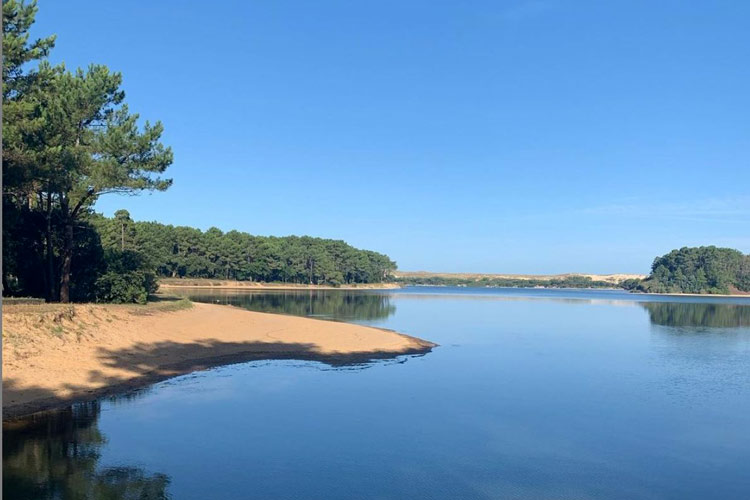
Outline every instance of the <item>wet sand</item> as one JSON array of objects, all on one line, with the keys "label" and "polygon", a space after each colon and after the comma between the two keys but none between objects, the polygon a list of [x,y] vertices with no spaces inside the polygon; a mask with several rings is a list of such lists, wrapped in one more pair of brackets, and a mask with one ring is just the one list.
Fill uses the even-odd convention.
[{"label": "wet sand", "polygon": [[290,316],[252,312],[228,306],[182,302],[171,311],[168,307],[96,305],[10,305],[3,308],[3,420],[135,388],[175,376],[219,365],[261,359],[295,359],[320,361],[335,365],[362,362],[373,359],[429,352],[436,344],[391,331],[357,325]]}]

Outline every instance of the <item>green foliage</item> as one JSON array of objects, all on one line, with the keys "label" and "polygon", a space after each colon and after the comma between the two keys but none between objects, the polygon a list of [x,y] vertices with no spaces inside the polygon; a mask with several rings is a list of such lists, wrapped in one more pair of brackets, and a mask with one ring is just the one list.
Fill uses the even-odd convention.
[{"label": "green foliage", "polygon": [[671,252],[654,260],[651,273],[648,278],[637,284],[632,284],[632,289],[652,293],[693,293],[726,294],[735,291],[750,291],[750,255],[745,255],[734,249],[706,246],[693,248],[685,247]]},{"label": "green foliage", "polygon": [[595,281],[588,277],[582,276],[567,276],[563,278],[545,279],[534,279],[508,278],[494,277],[468,278],[433,276],[408,276],[395,279],[397,283],[409,285],[449,286],[472,287],[491,287],[530,288],[538,287],[551,288],[612,288],[617,286],[611,282],[601,281]]},{"label": "green foliage", "polygon": [[3,0],[3,7],[3,88],[4,92],[12,92],[17,91],[21,80],[30,75],[24,75],[22,69],[25,64],[47,56],[55,41],[55,35],[29,43],[29,30],[34,21],[37,10],[37,1],[32,1],[27,4],[16,0]]},{"label": "green foliage", "polygon": [[54,36],[29,42],[29,30],[34,21],[37,9],[35,1],[27,4],[15,0],[3,1],[3,91],[2,114],[3,140],[3,199],[32,190],[38,182],[37,167],[39,152],[42,148],[37,136],[45,125],[40,118],[43,111],[39,97],[47,87],[51,74],[47,65],[41,68],[33,64],[47,56],[56,41]]},{"label": "green foliage", "polygon": [[[3,296],[24,296],[43,297],[47,295],[49,273],[45,272],[49,264],[46,252],[45,237],[47,226],[46,216],[33,209],[4,200],[3,209]],[[88,301],[94,299],[94,283],[104,266],[103,251],[98,232],[86,221],[80,221],[76,226],[72,247],[72,259],[70,291],[72,301]],[[53,211],[50,216],[52,263],[54,280],[61,261],[62,231],[62,223],[60,215],[57,211]]]},{"label": "green foliage", "polygon": [[156,276],[141,253],[128,250],[123,251],[110,249],[105,251],[106,270],[97,279],[95,285],[96,300],[100,302],[145,304],[149,294],[156,292],[157,288]]},{"label": "green foliage", "polygon": [[204,231],[188,227],[166,225],[154,222],[133,222],[126,212],[122,211],[112,219],[96,215],[90,219],[100,233],[104,249],[137,249],[159,276],[172,277],[336,285],[356,283],[376,283],[388,280],[397,265],[386,256],[372,251],[356,249],[342,241],[308,237],[262,237],[236,231],[223,232],[215,227]]},{"label": "green foliage", "polygon": [[620,285],[623,289],[630,291],[637,291],[642,284],[643,280],[639,279],[628,279],[621,282]]},{"label": "green foliage", "polygon": [[[110,193],[135,193],[145,190],[166,190],[172,181],[160,176],[173,161],[172,151],[159,142],[164,128],[160,123],[139,125],[139,115],[131,114],[124,101],[125,95],[121,88],[122,76],[101,65],[91,65],[85,70],[68,71],[63,65],[52,66],[45,59],[54,44],[54,36],[29,42],[29,30],[34,21],[36,5],[11,0],[3,2],[3,127],[4,137],[3,172],[3,201],[16,206],[18,212],[26,210],[43,217],[43,233],[35,240],[43,245],[45,263],[37,268],[44,273],[43,280],[47,300],[75,300],[73,287],[74,255],[76,251],[76,233],[99,196]],[[16,238],[16,234],[6,231],[6,237]]]}]

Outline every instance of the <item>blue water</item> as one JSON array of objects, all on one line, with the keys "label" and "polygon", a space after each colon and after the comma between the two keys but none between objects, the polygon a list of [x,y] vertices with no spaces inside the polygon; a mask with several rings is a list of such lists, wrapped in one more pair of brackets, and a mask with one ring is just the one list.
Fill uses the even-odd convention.
[{"label": "blue water", "polygon": [[337,368],[316,362],[264,361],[227,366],[172,379],[130,395],[75,407],[28,421],[20,430],[4,429],[4,490],[7,498],[282,498],[286,499],[497,498],[750,498],[750,299],[647,297],[614,291],[435,288],[417,287],[403,290],[348,292],[200,293],[193,299],[239,305],[250,309],[317,316],[390,328],[441,344],[429,354]]}]

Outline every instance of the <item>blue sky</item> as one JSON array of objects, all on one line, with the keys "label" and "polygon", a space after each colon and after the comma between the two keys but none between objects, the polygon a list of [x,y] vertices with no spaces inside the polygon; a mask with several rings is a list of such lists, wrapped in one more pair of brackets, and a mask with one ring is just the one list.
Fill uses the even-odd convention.
[{"label": "blue sky", "polygon": [[59,34],[52,60],[73,67],[99,62],[123,73],[128,104],[144,118],[165,123],[164,142],[174,148],[173,186],[168,192],[136,197],[104,196],[95,208],[109,215],[119,208],[127,208],[135,219],[269,235],[306,234],[345,240],[354,245],[387,253],[405,270],[537,273],[582,272],[647,272],[654,257],[680,246],[715,244],[750,251],[750,2],[520,0],[483,2],[389,1],[97,2],[40,0],[35,34]]}]

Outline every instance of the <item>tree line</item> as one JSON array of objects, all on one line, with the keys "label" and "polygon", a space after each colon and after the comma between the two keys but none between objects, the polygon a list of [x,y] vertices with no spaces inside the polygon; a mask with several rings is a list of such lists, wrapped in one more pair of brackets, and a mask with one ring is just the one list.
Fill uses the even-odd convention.
[{"label": "tree line", "polygon": [[621,288],[632,292],[659,293],[729,294],[740,292],[750,292],[750,257],[737,250],[712,246],[684,247],[654,259],[649,276],[644,279],[630,279],[617,283],[595,280],[585,276],[572,275],[559,278],[542,279],[538,278],[523,279],[484,276],[475,278],[432,276],[407,276],[395,278],[395,282],[407,285],[455,286],[476,287],[506,287],[527,288],[534,287],[557,288]]},{"label": "tree line", "polygon": [[589,277],[573,275],[559,278],[524,278],[486,277],[473,278],[434,276],[402,276],[394,279],[394,281],[405,285],[438,286],[483,287],[532,288],[536,287],[553,288],[615,288],[618,286],[611,282],[599,280],[593,280]]},{"label": "tree line", "polygon": [[645,280],[629,280],[623,283],[623,287],[629,290],[652,293],[687,293],[710,294],[725,294],[750,291],[750,257],[737,250],[712,246],[703,246],[699,247],[684,247],[657,258],[653,262],[650,275]]},{"label": "tree line", "polygon": [[235,230],[224,232],[214,227],[204,231],[192,227],[167,225],[156,222],[134,222],[126,211],[120,210],[111,218],[93,216],[89,219],[99,233],[103,248],[124,251],[136,251],[142,254],[160,277],[203,278],[230,280],[338,285],[356,283],[379,283],[388,279],[396,264],[385,255],[373,251],[357,249],[343,241],[302,236],[256,236]]},{"label": "tree line", "polygon": [[129,111],[121,85],[122,75],[98,64],[70,72],[64,65],[51,66],[47,58],[55,43],[55,36],[31,40],[29,32],[37,11],[36,1],[3,0],[3,295],[32,296],[60,302],[91,300],[121,302],[143,302],[156,288],[157,276],[272,281],[320,284],[367,283],[385,280],[396,264],[382,254],[353,248],[343,242],[306,237],[259,237],[235,231],[225,233],[214,228],[204,232],[190,227],[175,227],[154,222],[133,222],[124,210],[111,219],[94,214],[93,207],[100,196],[113,193],[130,194],[168,189],[173,181],[163,175],[174,159],[171,149],[161,143],[162,123],[142,122],[139,115]]}]

